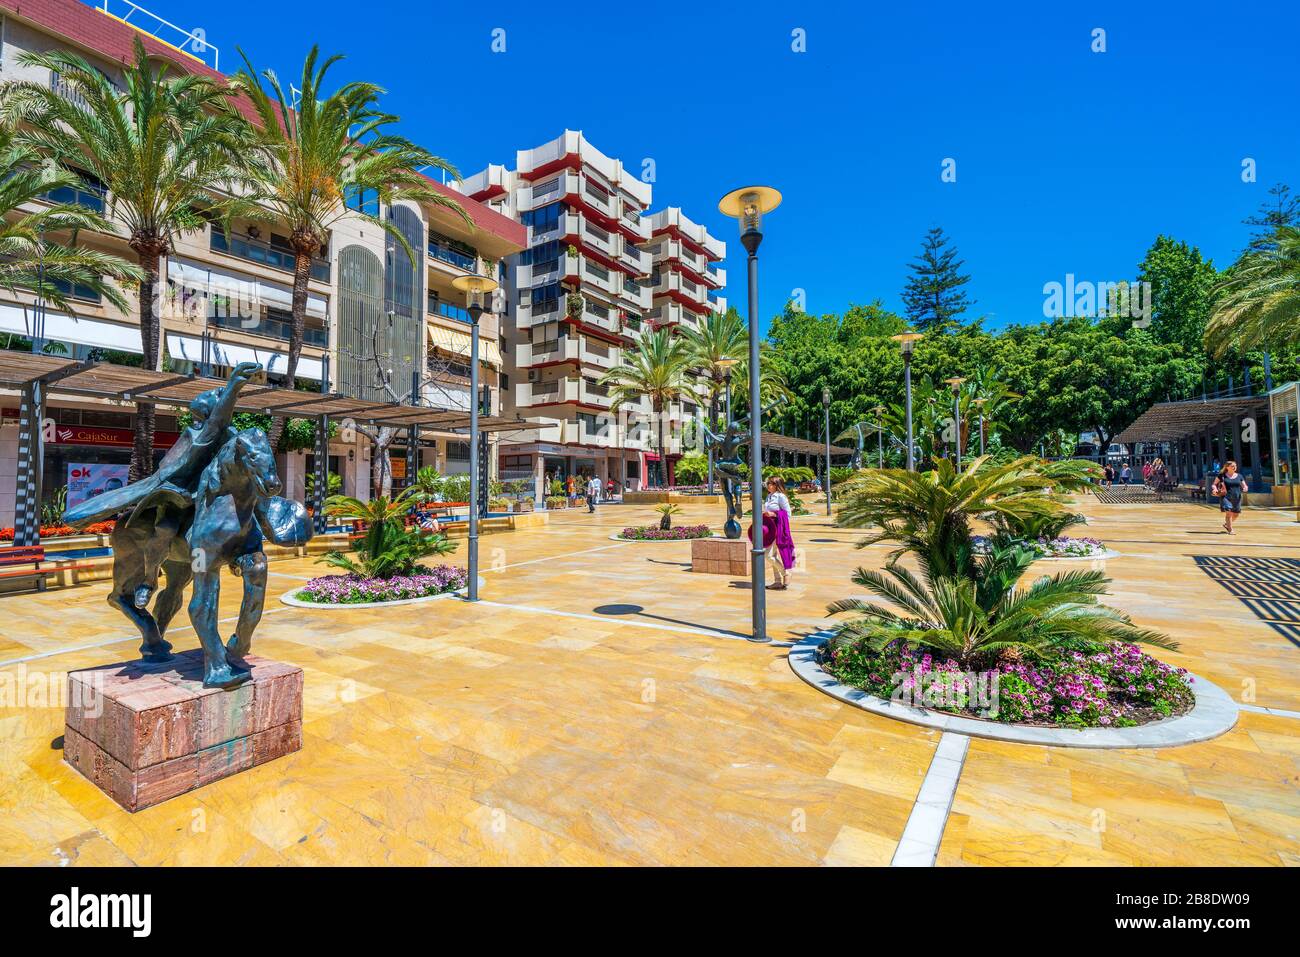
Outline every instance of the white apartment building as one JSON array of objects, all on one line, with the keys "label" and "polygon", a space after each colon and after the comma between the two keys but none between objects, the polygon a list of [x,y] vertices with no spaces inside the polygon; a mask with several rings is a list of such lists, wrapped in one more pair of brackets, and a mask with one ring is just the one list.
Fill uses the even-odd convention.
[{"label": "white apartment building", "polygon": [[648,462],[656,459],[649,430],[650,407],[645,398],[613,414],[607,389],[598,384],[601,376],[620,362],[623,349],[639,334],[653,300],[645,281],[651,270],[650,258],[639,247],[650,238],[649,224],[643,215],[651,201],[651,189],[620,162],[595,149],[579,132],[566,130],[559,138],[533,149],[518,151],[514,170],[494,165],[460,183],[465,194],[521,222],[527,230],[526,248],[507,263],[507,297],[503,336],[505,372],[502,378],[503,411],[543,423],[528,440],[501,446],[501,475],[506,478],[532,476],[555,479],[594,474],[634,490],[643,484]]},{"label": "white apartment building", "polygon": [[[462,297],[451,285],[453,279],[523,249],[525,232],[520,224],[436,182],[432,187],[458,199],[473,224],[433,204],[402,203],[381,208],[375,196],[352,195],[347,204],[393,221],[416,253],[415,261],[384,231],[357,216],[346,215],[335,224],[324,252],[311,271],[305,342],[296,375],[307,387],[327,376],[331,392],[393,402],[409,396],[417,373],[425,404],[442,408],[469,408],[469,333]],[[181,375],[205,363],[219,377],[240,361],[260,361],[274,382],[285,371],[294,257],[280,227],[268,218],[236,219],[228,235],[216,222],[178,237],[162,266],[162,320],[165,368]],[[140,9],[132,16],[142,29],[74,0],[0,0],[0,83],[22,77],[60,89],[60,78],[17,62],[22,51],[73,49],[114,79],[140,36],[150,54],[169,59],[178,69],[223,78],[192,54],[152,37]],[[133,405],[54,396],[47,407],[58,428],[46,446],[43,485],[49,491],[67,483],[67,470],[76,464],[127,464],[135,431]],[[71,290],[75,310],[45,309],[45,337],[59,354],[81,359],[128,361],[142,352],[135,303],[124,313],[86,290]],[[0,525],[12,525],[17,454],[16,398],[0,396]],[[356,442],[331,441],[329,470],[341,476],[345,493],[367,498],[370,490],[370,444],[359,436]],[[36,310],[32,296],[0,291],[0,348],[31,338]],[[463,434],[423,433],[421,461],[445,472],[469,471],[469,448]],[[485,312],[481,325],[481,381],[494,382],[503,365],[496,318]],[[314,456],[306,450],[280,455],[280,469],[289,493],[301,497]],[[50,199],[111,210],[111,198],[102,185],[87,179],[83,188]],[[159,408],[155,444],[159,456],[176,440],[175,412]],[[135,259],[119,233],[79,237],[81,243]],[[393,450],[397,481],[409,472],[404,434]]]}]

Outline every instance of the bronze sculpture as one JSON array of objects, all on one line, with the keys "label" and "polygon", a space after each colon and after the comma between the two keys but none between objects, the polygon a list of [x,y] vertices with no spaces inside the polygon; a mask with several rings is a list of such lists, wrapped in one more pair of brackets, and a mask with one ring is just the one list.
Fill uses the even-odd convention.
[{"label": "bronze sculpture", "polygon": [[[233,688],[250,679],[249,669],[231,661],[246,655],[265,600],[266,568],[263,537],[285,546],[305,545],[312,533],[303,504],[279,497],[282,486],[268,439],[259,428],[237,432],[230,428],[239,391],[260,367],[253,363],[240,363],[223,388],[202,393],[190,403],[193,421],[150,477],[92,498],[67,511],[63,519],[75,529],[121,514],[110,539],[114,554],[113,585],[107,600],[131,619],[142,634],[141,654],[146,662],[165,662],[172,657],[164,631],[180,606],[185,585],[195,582],[188,612],[205,654],[204,687]],[[244,595],[234,636],[224,645],[218,631],[219,575],[222,564],[243,578]],[[150,614],[148,605],[157,587],[160,568],[167,581]]]},{"label": "bronze sculpture", "polygon": [[[705,440],[706,449],[718,449],[715,459],[715,468],[722,476],[721,484],[727,509],[727,518],[724,528],[725,537],[734,540],[741,538],[740,520],[743,515],[743,504],[741,498],[741,490],[744,480],[740,448],[749,442],[748,416],[743,414],[727,423],[722,435],[715,434],[707,425],[701,425]],[[761,409],[760,417],[765,416],[782,401],[778,399]]]}]

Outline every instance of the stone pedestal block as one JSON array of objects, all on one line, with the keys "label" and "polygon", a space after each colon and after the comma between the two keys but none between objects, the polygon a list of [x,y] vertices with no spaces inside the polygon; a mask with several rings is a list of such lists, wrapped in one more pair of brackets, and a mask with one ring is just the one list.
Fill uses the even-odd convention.
[{"label": "stone pedestal block", "polygon": [[252,672],[252,680],[230,691],[202,687],[203,661],[201,650],[179,654],[165,664],[148,664],[138,661],[70,672],[64,741],[64,759],[130,812],[142,809],[301,748],[303,673],[300,668],[251,655],[244,659]]},{"label": "stone pedestal block", "polygon": [[744,538],[734,540],[722,538],[692,539],[692,571],[696,572],[727,575],[738,577],[750,577],[750,542]]}]

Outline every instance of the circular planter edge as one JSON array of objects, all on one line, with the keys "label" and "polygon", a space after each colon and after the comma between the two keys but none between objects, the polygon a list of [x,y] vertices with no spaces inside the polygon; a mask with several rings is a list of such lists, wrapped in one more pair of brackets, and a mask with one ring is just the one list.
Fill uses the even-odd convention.
[{"label": "circular planter edge", "polygon": [[[281,594],[278,599],[284,604],[298,608],[321,610],[338,610],[380,608],[385,608],[433,601],[447,598],[463,596],[468,589],[460,589],[416,598],[379,602],[331,604],[303,601],[293,596],[306,585],[299,585]],[[479,586],[482,587],[486,582],[482,575],[478,577]]]},{"label": "circular planter edge", "polygon": [[973,719],[884,700],[859,689],[841,684],[816,662],[816,650],[830,638],[830,632],[823,631],[807,637],[789,648],[788,662],[796,675],[811,686],[847,704],[878,715],[909,723],[979,738],[1042,746],[1098,749],[1159,748],[1174,747],[1213,739],[1231,730],[1238,720],[1239,707],[1224,690],[1196,675],[1191,675],[1195,704],[1188,714],[1135,727],[1108,729],[1092,728],[1080,730],[1023,726]]}]

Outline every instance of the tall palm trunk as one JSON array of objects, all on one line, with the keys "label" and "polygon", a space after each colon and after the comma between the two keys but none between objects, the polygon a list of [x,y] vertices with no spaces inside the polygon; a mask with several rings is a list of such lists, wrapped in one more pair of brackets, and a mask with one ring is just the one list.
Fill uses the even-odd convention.
[{"label": "tall palm trunk", "polygon": [[[289,242],[295,252],[289,345],[285,376],[285,388],[294,388],[295,376],[301,353],[305,334],[305,316],[308,297],[308,285],[314,256],[319,246],[314,236],[296,230]],[[269,438],[273,449],[278,449],[287,419],[277,416],[273,421]]]},{"label": "tall palm trunk", "polygon": [[660,487],[666,487],[666,452],[664,443],[663,414],[663,401],[656,400],[655,405],[658,433],[658,444],[659,458],[657,472],[657,476]]},{"label": "tall palm trunk", "polygon": [[[145,274],[139,285],[139,320],[143,368],[154,372],[159,368],[160,356],[161,322],[157,309],[160,258],[163,244],[155,238],[146,238],[131,243],[139,258],[139,263]],[[152,473],[155,424],[155,404],[140,401],[136,407],[136,423],[133,447],[129,470],[129,481],[137,481]]]}]

